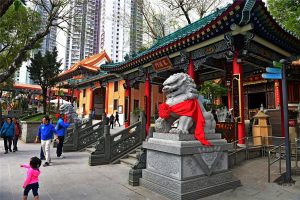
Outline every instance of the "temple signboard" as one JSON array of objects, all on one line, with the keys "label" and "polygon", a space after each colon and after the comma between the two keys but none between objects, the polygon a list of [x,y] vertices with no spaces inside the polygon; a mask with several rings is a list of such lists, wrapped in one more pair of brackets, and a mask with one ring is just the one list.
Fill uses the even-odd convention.
[{"label": "temple signboard", "polygon": [[233,105],[233,114],[235,118],[238,118],[237,122],[238,121],[239,123],[240,119],[239,119],[241,116],[241,102],[240,87],[240,75],[238,74],[234,74],[233,77],[232,83]]},{"label": "temple signboard", "polygon": [[171,69],[172,69],[172,64],[169,58],[169,57],[166,56],[166,57],[161,58],[156,60],[151,63],[153,67],[153,68],[156,72],[165,71]]}]

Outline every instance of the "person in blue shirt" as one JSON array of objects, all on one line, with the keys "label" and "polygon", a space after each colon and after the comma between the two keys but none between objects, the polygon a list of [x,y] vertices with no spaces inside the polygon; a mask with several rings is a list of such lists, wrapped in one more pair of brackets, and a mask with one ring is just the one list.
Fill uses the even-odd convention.
[{"label": "person in blue shirt", "polygon": [[[40,126],[37,135],[36,142],[37,142],[39,138],[41,140],[41,144],[44,154],[45,152],[46,161],[43,166],[45,167],[50,165],[50,158],[51,160],[50,153],[50,149],[51,141],[54,135],[55,135],[58,135],[57,134],[56,130],[52,124],[50,122],[50,118],[47,116],[45,116],[42,120],[43,124],[41,125]],[[57,136],[56,136],[56,140],[57,138]]]},{"label": "person in blue shirt", "polygon": [[3,136],[4,141],[5,153],[3,154],[7,154],[9,149],[10,152],[12,152],[11,145],[12,147],[12,140],[15,134],[15,130],[13,122],[11,117],[8,117],[6,121],[3,125],[0,131],[2,138]]},{"label": "person in blue shirt", "polygon": [[57,124],[55,128],[56,129],[58,138],[57,151],[56,151],[58,159],[59,158],[65,158],[62,155],[63,144],[64,142],[64,138],[67,128],[71,125],[68,123],[64,123],[63,117],[62,119],[63,114],[60,114],[59,117]]}]

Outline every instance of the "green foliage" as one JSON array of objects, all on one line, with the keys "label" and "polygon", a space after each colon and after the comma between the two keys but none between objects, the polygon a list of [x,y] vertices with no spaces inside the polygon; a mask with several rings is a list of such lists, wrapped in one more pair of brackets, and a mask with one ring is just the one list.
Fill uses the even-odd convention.
[{"label": "green foliage", "polygon": [[6,82],[0,83],[0,90],[5,90],[13,88],[14,81],[13,77],[10,78],[5,81]]},{"label": "green foliage", "polygon": [[[40,18],[38,14],[27,8],[22,4],[17,0],[7,11],[0,19],[0,45],[1,43],[0,50],[0,72],[6,71],[13,62],[20,49],[24,46],[27,40],[35,35],[35,34],[40,28]],[[21,59],[24,61],[28,58],[28,54]]]},{"label": "green foliage", "polygon": [[30,77],[35,83],[40,85],[42,89],[47,89],[54,86],[57,82],[57,80],[52,78],[54,78],[62,71],[59,69],[62,64],[61,60],[57,62],[57,57],[58,53],[56,48],[54,48],[52,52],[47,51],[45,55],[43,56],[40,51],[32,58],[30,59],[31,61],[31,65],[27,67],[27,69],[30,75]]},{"label": "green foliage", "polygon": [[46,108],[47,90],[54,86],[58,81],[57,79],[52,79],[55,77],[62,71],[59,69],[62,64],[61,60],[57,62],[57,57],[58,53],[56,48],[54,48],[52,52],[47,51],[45,55],[43,56],[40,51],[32,58],[30,59],[31,61],[31,65],[27,67],[30,77],[35,83],[41,86],[43,94],[43,99],[44,113],[46,113]]},{"label": "green foliage", "polygon": [[300,37],[300,0],[268,0],[267,3],[269,9],[271,13],[279,22],[283,24],[285,28],[293,32],[294,33],[299,37]]},{"label": "green foliage", "polygon": [[213,104],[213,101],[216,99],[214,98],[220,97],[227,94],[227,88],[224,87],[219,84],[215,83],[212,81],[205,81],[203,85],[202,84],[201,89],[199,93],[205,97],[205,98],[210,100]]}]

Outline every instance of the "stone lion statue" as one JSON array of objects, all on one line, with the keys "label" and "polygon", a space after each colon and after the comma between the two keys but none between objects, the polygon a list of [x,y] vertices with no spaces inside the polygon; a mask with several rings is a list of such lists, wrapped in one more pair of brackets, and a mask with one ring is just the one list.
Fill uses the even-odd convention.
[{"label": "stone lion statue", "polygon": [[73,106],[71,105],[73,104],[62,104],[59,109],[60,113],[62,113],[67,115],[67,119],[72,123],[75,123],[80,124],[81,122],[81,121],[78,117],[78,115],[75,110]]},{"label": "stone lion statue", "polygon": [[[213,115],[209,112],[207,112],[202,104],[198,99],[198,92],[194,81],[191,77],[184,73],[178,73],[171,76],[163,83],[163,87],[162,91],[166,94],[166,103],[160,105],[159,110],[159,118],[156,120],[155,125],[156,132],[167,133],[181,134],[185,134],[194,133],[196,138],[204,144],[208,144],[205,140],[204,133],[206,134],[215,133],[215,123]],[[177,128],[172,128],[172,126],[177,119],[178,123]]]}]

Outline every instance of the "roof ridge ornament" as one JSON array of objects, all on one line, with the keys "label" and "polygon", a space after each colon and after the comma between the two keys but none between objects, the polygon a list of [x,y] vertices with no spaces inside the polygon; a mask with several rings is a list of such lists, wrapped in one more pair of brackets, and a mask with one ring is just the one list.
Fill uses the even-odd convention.
[{"label": "roof ridge ornament", "polygon": [[244,25],[248,23],[249,23],[251,16],[251,12],[256,2],[256,0],[246,0],[245,5],[242,11],[242,17],[239,23],[240,25]]}]

